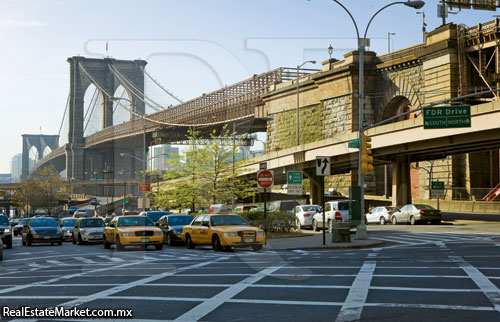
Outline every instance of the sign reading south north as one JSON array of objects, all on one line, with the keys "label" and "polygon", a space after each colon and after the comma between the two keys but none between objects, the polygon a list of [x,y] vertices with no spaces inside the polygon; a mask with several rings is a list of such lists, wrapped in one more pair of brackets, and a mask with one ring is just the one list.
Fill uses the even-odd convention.
[{"label": "sign reading south north", "polygon": [[424,129],[435,129],[454,128],[458,128],[471,127],[470,106],[444,106],[440,107],[428,107],[423,109],[424,117]]},{"label": "sign reading south north", "polygon": [[331,174],[331,168],[330,157],[328,156],[317,156],[316,159],[316,175],[319,176],[330,176]]}]

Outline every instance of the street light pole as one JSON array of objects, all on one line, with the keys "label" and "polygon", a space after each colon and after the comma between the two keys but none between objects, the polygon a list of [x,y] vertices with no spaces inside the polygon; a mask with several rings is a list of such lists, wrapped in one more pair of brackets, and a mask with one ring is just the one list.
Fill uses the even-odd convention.
[{"label": "street light pole", "polygon": [[388,54],[391,50],[391,46],[390,42],[391,38],[391,35],[396,35],[396,33],[390,32],[388,32]]},{"label": "street light pole", "polygon": [[297,77],[296,81],[297,93],[297,99],[296,118],[296,145],[299,145],[300,143],[300,138],[299,133],[300,135],[299,124],[299,91],[300,93],[299,87],[299,83],[300,73],[299,75],[300,69],[301,67],[308,63],[316,64],[316,61],[312,60],[313,61],[306,61],[301,64],[302,65],[297,65]]},{"label": "street light pole", "polygon": [[[364,131],[364,62],[364,55],[365,49],[369,44],[369,39],[366,38],[368,29],[375,16],[383,10],[393,5],[402,4],[416,9],[420,9],[425,5],[424,1],[393,2],[383,7],[373,14],[366,27],[363,38],[360,38],[359,30],[356,21],[348,9],[341,3],[337,0],[332,0],[344,9],[352,20],[356,30],[358,43],[359,61],[359,106],[359,113],[358,136],[360,141]],[[362,150],[360,146],[358,156],[358,184],[360,188],[360,208],[361,213],[360,224],[357,229],[356,238],[359,239],[367,239],[367,234],[364,216],[364,175],[362,171]]]}]

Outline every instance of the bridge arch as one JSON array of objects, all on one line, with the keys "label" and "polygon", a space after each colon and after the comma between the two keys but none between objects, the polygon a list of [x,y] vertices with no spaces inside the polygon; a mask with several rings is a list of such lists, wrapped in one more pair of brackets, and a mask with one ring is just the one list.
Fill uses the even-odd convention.
[{"label": "bridge arch", "polygon": [[58,147],[59,137],[58,135],[35,135],[25,134],[21,136],[23,141],[22,164],[22,178],[26,178],[28,175],[30,170],[29,166],[30,154],[33,153],[36,161],[42,158],[45,154],[47,148],[51,151],[55,150]]},{"label": "bridge arch", "polygon": [[[384,120],[393,116],[421,107],[421,99],[414,85],[405,77],[397,76],[392,78],[388,79],[388,84],[384,88],[382,106],[383,107],[380,111],[378,117],[378,121]],[[412,113],[406,116],[396,119],[395,122],[419,116]]]}]

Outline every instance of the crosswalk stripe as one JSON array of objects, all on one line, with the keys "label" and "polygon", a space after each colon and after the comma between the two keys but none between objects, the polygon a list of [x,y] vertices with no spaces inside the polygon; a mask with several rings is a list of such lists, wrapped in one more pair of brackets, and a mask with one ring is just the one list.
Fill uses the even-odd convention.
[{"label": "crosswalk stripe", "polygon": [[47,260],[48,263],[60,266],[67,266],[69,265],[65,263],[57,260]]},{"label": "crosswalk stripe", "polygon": [[121,262],[125,261],[124,259],[117,257],[111,257],[104,255],[98,255],[98,257],[109,260],[115,262]]},{"label": "crosswalk stripe", "polygon": [[412,245],[414,244],[418,244],[418,242],[417,241],[413,242],[411,242],[404,240],[398,239],[393,236],[389,237],[378,237],[376,238],[382,240],[386,241],[399,243]]},{"label": "crosswalk stripe", "polygon": [[92,264],[96,263],[96,262],[90,259],[82,257],[72,257],[75,259],[83,262],[88,264]]}]

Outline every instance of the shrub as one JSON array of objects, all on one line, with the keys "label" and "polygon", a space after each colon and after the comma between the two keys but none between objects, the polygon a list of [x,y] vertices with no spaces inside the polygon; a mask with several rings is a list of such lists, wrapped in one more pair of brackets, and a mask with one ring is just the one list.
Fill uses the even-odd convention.
[{"label": "shrub", "polygon": [[251,212],[244,212],[239,214],[247,220],[250,224],[258,227],[268,232],[289,232],[293,228],[295,228],[295,223],[296,219],[295,214],[291,213],[273,212],[267,212],[266,218],[263,211],[255,211]]}]

